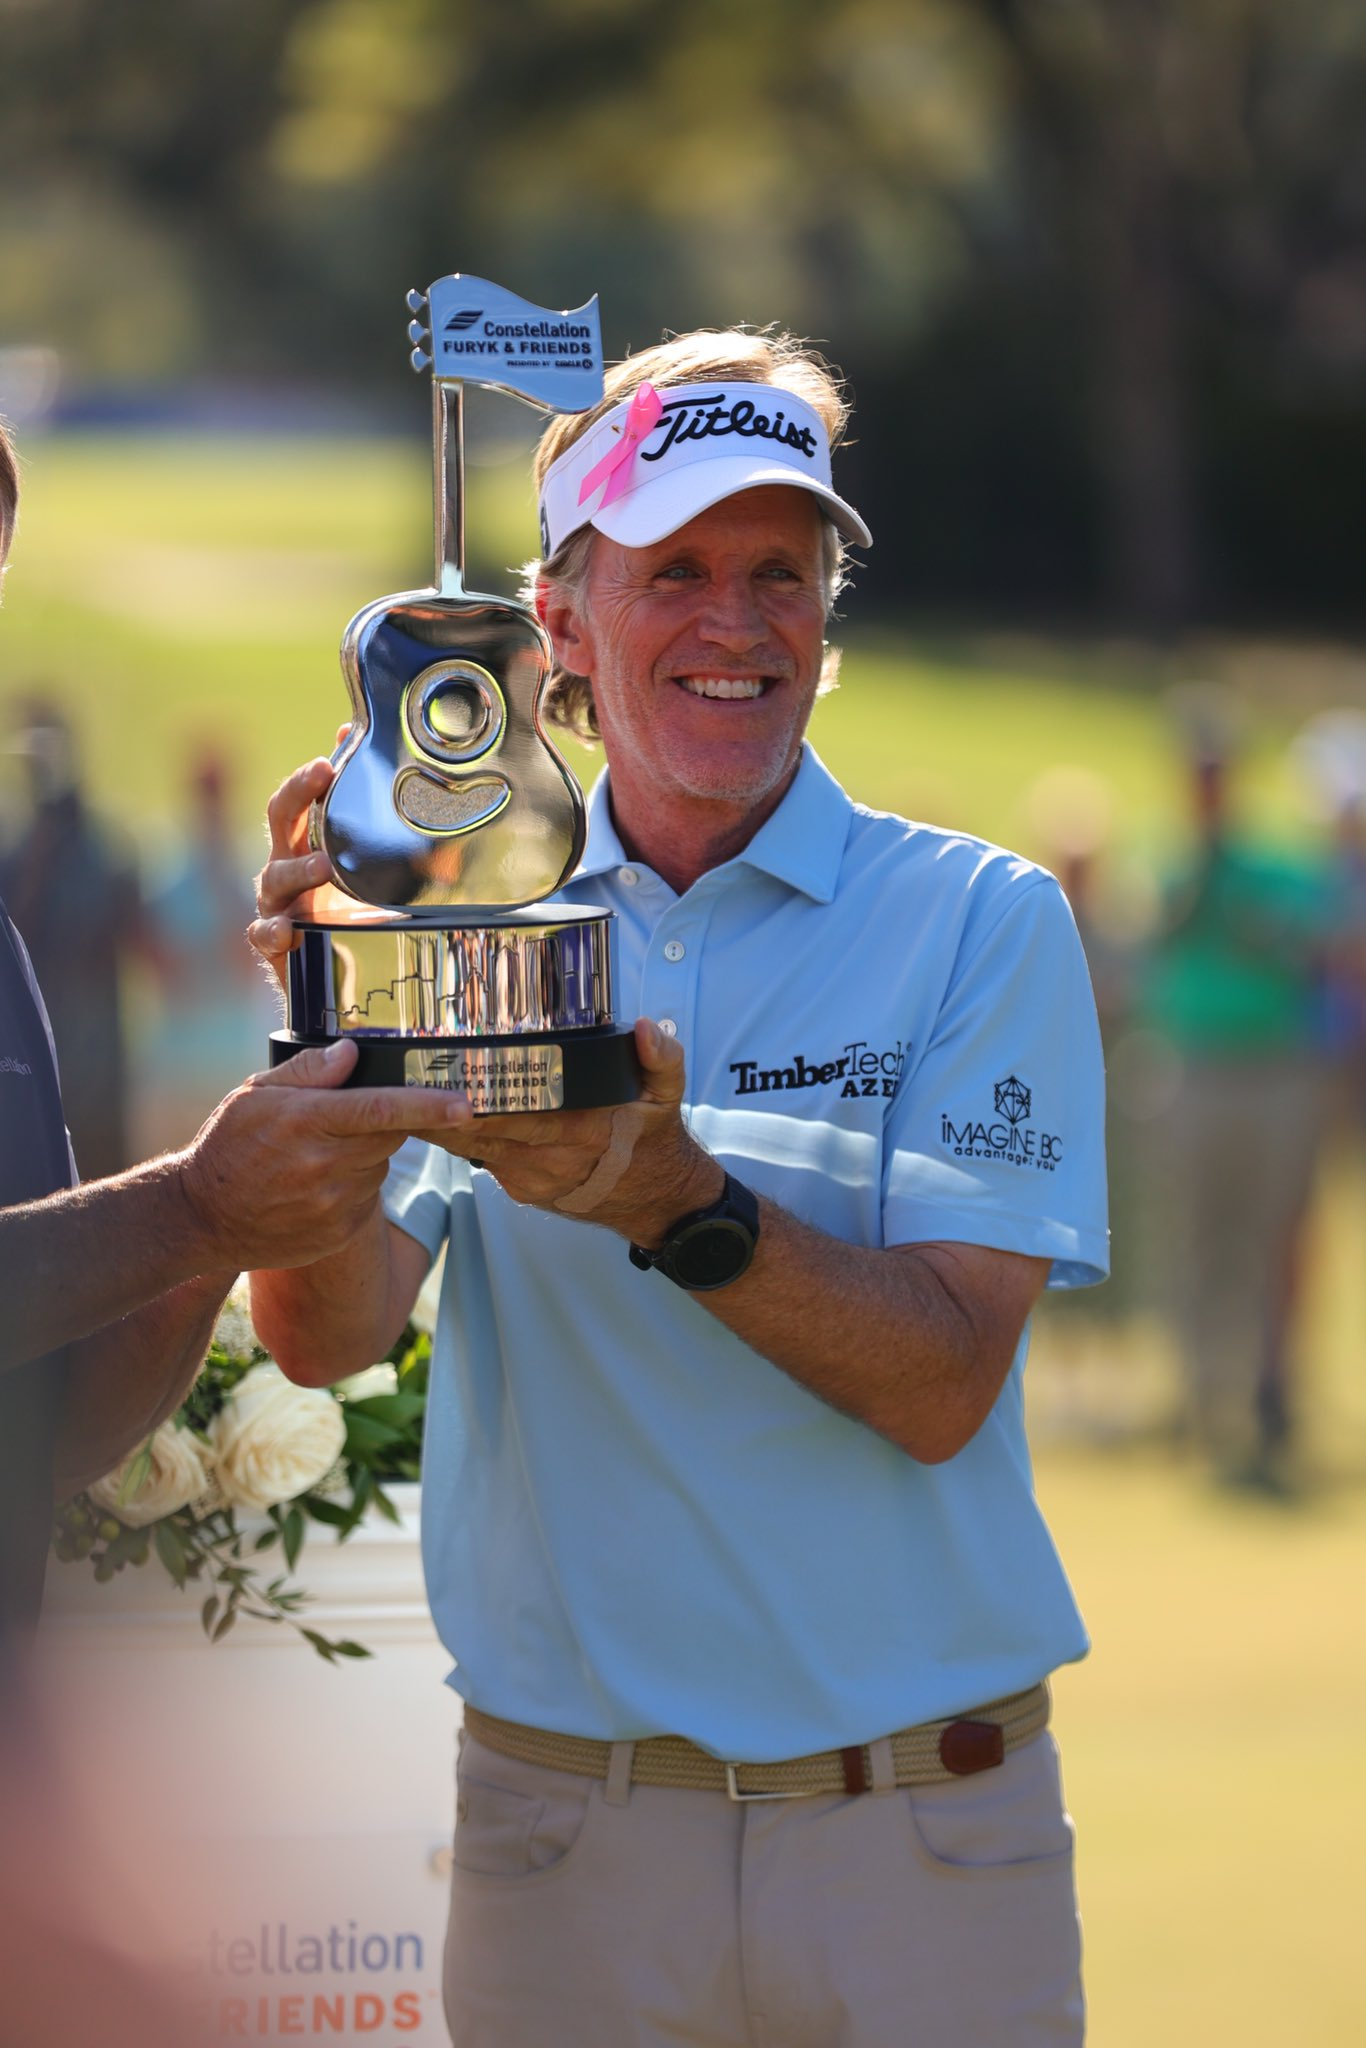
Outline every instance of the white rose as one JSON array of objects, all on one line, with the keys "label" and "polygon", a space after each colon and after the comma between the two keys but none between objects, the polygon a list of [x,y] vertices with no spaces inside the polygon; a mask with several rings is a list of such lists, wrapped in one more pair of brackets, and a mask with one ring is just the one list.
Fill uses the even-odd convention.
[{"label": "white rose", "polygon": [[343,1401],[358,1401],[395,1393],[398,1388],[398,1376],[395,1368],[386,1363],[371,1366],[336,1383],[334,1391]]},{"label": "white rose", "polygon": [[341,1407],[328,1390],[295,1386],[272,1360],[253,1367],[234,1388],[210,1428],[218,1482],[226,1499],[232,1504],[259,1510],[288,1501],[321,1481],[339,1458],[345,1441],[345,1423]]},{"label": "white rose", "polygon": [[141,1451],[130,1453],[110,1475],[94,1483],[89,1490],[92,1500],[129,1526],[146,1526],[196,1501],[209,1486],[210,1476],[203,1446],[195,1434],[168,1421],[160,1426],[151,1439],[151,1465],[131,1500],[120,1503],[118,1496],[124,1476]]}]

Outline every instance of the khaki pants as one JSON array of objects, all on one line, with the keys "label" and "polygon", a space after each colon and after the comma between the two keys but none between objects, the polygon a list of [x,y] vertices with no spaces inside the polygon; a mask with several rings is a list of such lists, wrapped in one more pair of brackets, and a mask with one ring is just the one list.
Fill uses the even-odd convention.
[{"label": "khaki pants", "polygon": [[451,1912],[445,1971],[447,2017],[455,2048],[925,2048],[1077,2048],[1084,2031],[1071,1824],[1063,1805],[1056,1747],[1046,1731],[979,1775],[931,1786],[737,1805],[722,1793],[627,1785],[621,1768],[605,1783],[507,1759],[464,1737],[460,1760]]}]

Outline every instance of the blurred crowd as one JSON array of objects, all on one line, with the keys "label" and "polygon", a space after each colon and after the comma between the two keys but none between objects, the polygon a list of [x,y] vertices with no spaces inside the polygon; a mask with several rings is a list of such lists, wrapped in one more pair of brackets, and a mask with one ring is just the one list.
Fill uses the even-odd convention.
[{"label": "blurred crowd", "polygon": [[1366,713],[1345,709],[1315,716],[1292,744],[1293,762],[1320,827],[1313,839],[1286,844],[1251,823],[1241,789],[1247,731],[1239,700],[1215,685],[1187,685],[1170,696],[1172,772],[1181,778],[1185,824],[1179,844],[1156,867],[1143,913],[1118,911],[1110,872],[1115,852],[1106,789],[1083,770],[1057,769],[1035,788],[1035,826],[1070,897],[1091,965],[1107,1053],[1114,1279],[1088,1306],[1113,1322],[1155,1313],[1166,1323],[1179,1369],[1180,1397],[1168,1425],[1223,1482],[1288,1496],[1304,1482],[1296,1357],[1313,1198],[1327,1159],[1366,1136]]},{"label": "blurred crowd", "polygon": [[229,763],[211,747],[194,751],[185,764],[177,838],[158,858],[146,859],[120,831],[93,811],[83,791],[76,737],[57,704],[36,698],[18,705],[7,743],[23,792],[0,825],[0,893],[27,945],[54,1026],[69,1130],[82,1179],[100,1178],[188,1141],[223,1094],[265,1063],[267,1034],[278,1021],[276,1001],[244,936],[255,905],[249,878],[258,856],[234,842],[229,825]]},{"label": "blurred crowd", "polygon": [[[1250,823],[1240,789],[1246,734],[1239,701],[1217,686],[1187,685],[1169,699],[1172,773],[1183,781],[1185,833],[1149,875],[1141,912],[1114,886],[1120,843],[1110,791],[1086,768],[1058,766],[1039,779],[1031,798],[1032,845],[1066,888],[1088,953],[1107,1050],[1114,1276],[1106,1288],[1056,1313],[1102,1320],[1112,1335],[1134,1319],[1161,1318],[1179,1364],[1180,1395],[1167,1424],[1226,1482],[1288,1493],[1299,1483],[1296,1336],[1312,1198],[1329,1145],[1359,1145],[1366,1132],[1366,712],[1346,710],[1316,716],[1294,741],[1294,758],[1322,824],[1316,839],[1284,845]],[[263,1063],[277,1005],[245,940],[255,856],[229,832],[228,762],[209,748],[186,760],[178,843],[150,863],[86,802],[73,731],[55,703],[20,704],[7,743],[25,792],[0,825],[0,891],[26,940],[51,1011],[74,1150],[83,1178],[95,1178],[187,1141],[222,1094]],[[1115,1372],[1123,1371],[1123,1346],[1101,1340]]]}]

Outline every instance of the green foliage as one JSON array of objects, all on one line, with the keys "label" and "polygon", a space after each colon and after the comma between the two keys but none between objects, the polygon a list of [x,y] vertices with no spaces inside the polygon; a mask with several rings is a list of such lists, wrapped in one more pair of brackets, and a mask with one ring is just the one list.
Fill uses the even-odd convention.
[{"label": "green foliage", "polygon": [[140,1489],[150,1471],[151,1461],[150,1445],[144,1445],[130,1462],[119,1486],[117,1500],[119,1505],[126,1505]]}]

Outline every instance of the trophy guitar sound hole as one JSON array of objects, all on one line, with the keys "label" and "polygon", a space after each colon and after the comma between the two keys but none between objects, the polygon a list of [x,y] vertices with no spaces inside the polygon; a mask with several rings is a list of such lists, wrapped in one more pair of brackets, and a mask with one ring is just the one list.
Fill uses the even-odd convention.
[{"label": "trophy guitar sound hole", "polygon": [[506,724],[506,705],[500,685],[488,671],[468,661],[449,661],[433,665],[419,674],[408,686],[404,700],[404,720],[413,749],[440,765],[459,765],[473,761],[497,747]]},{"label": "trophy guitar sound hole", "polygon": [[466,832],[489,821],[509,803],[512,789],[501,774],[469,771],[468,766],[498,747],[506,725],[506,703],[495,677],[475,663],[461,660],[436,663],[416,676],[404,692],[403,717],[410,744],[426,765],[409,767],[395,780],[394,802],[402,817],[417,829],[438,834]]}]

